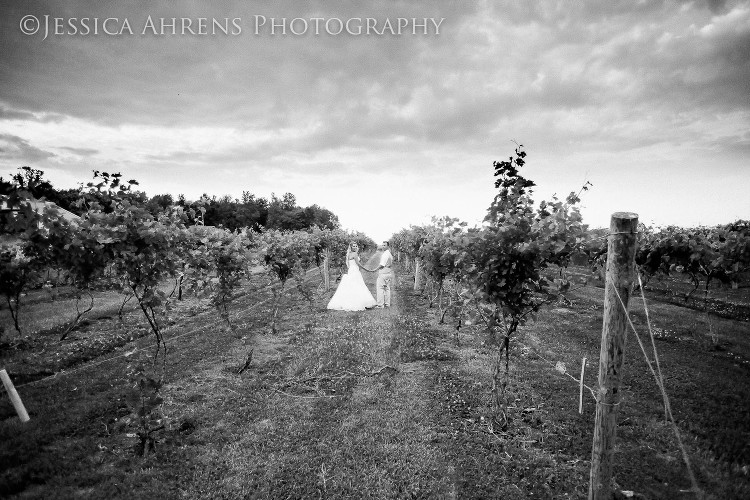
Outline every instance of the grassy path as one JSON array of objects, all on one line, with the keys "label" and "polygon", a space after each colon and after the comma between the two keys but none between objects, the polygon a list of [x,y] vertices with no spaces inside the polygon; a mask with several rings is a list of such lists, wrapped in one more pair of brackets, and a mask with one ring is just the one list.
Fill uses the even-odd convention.
[{"label": "grassy path", "polygon": [[[0,498],[158,498],[162,499],[251,498],[586,498],[594,403],[586,397],[583,415],[578,414],[577,387],[550,367],[548,360],[563,360],[573,372],[583,355],[595,359],[601,320],[599,290],[583,290],[570,306],[550,308],[534,323],[523,328],[513,352],[508,429],[492,432],[487,424],[489,382],[494,353],[480,328],[462,328],[458,346],[451,326],[438,325],[425,300],[413,292],[408,278],[399,277],[391,309],[335,313],[324,308],[332,292],[318,296],[310,305],[293,292],[283,300],[279,335],[267,335],[270,303],[256,306],[248,295],[233,305],[239,336],[224,331],[213,313],[186,316],[172,330],[186,335],[171,346],[167,385],[162,390],[166,428],[159,433],[156,453],[144,459],[132,452],[135,441],[122,421],[128,412],[124,400],[132,391],[125,373],[135,359],[122,358],[23,390],[33,421],[21,427],[5,407],[0,426]],[[662,345],[663,363],[671,372],[672,393],[682,396],[675,402],[699,478],[711,498],[743,498],[750,488],[744,469],[715,459],[728,452],[742,463],[748,429],[742,397],[749,393],[746,368],[727,355],[705,358],[692,344],[670,338]],[[656,392],[642,363],[631,349],[628,360],[626,398],[618,432],[617,479],[621,488],[636,491],[640,498],[691,498],[679,492],[689,486],[669,429],[662,421]],[[714,394],[735,400],[732,425],[709,434],[699,432],[723,424],[709,416],[721,414],[705,405]],[[673,305],[660,305],[654,309],[677,336],[693,320]],[[744,351],[744,324],[727,321],[719,325],[726,342],[733,338],[732,351]],[[254,361],[247,372],[236,374],[252,347]],[[586,384],[594,385],[596,361],[590,361]],[[373,291],[375,275],[364,276]]]},{"label": "grassy path", "polygon": [[[397,298],[392,309],[348,313],[315,311],[315,328],[282,337],[257,339],[258,367],[242,379],[209,384],[212,388],[236,386],[232,391],[245,392],[241,398],[232,397],[229,411],[223,410],[216,425],[196,432],[195,438],[200,440],[200,458],[185,494],[186,498],[224,497],[231,498],[376,498],[453,497],[453,471],[436,443],[436,432],[432,425],[427,376],[430,370],[425,362],[401,363],[403,347],[393,336],[404,323],[401,305]],[[174,404],[182,415],[196,410],[191,402],[207,393],[199,386],[194,386],[194,391],[183,392]],[[207,366],[198,379],[217,380],[225,376],[214,366]]]},{"label": "grassy path", "polygon": [[536,420],[518,419],[512,432],[501,435],[489,433],[484,420],[490,357],[477,352],[475,344],[453,347],[449,328],[439,328],[425,319],[425,305],[411,293],[409,284],[401,279],[391,309],[348,313],[322,311],[324,300],[311,312],[294,311],[296,328],[284,328],[281,336],[255,338],[257,360],[254,371],[238,379],[213,362],[207,362],[191,380],[178,384],[167,401],[176,416],[197,424],[192,435],[192,475],[180,490],[183,498],[529,498],[581,498],[585,494],[587,463],[559,450],[546,450],[532,444],[542,431]]}]

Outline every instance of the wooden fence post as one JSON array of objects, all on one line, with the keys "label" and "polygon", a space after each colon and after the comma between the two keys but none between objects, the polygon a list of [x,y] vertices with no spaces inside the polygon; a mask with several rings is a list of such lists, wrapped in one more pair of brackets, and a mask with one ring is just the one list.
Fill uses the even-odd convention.
[{"label": "wooden fence post", "polygon": [[414,258],[415,264],[414,291],[419,291],[420,287],[420,272],[421,268],[420,261],[417,257]]},{"label": "wooden fence post", "polygon": [[14,386],[10,378],[5,369],[0,369],[0,378],[5,388],[21,422],[28,422],[30,418]]},{"label": "wooden fence post", "polygon": [[597,403],[590,475],[589,500],[611,500],[613,495],[612,488],[612,461],[614,449],[620,391],[626,334],[627,320],[627,311],[623,309],[620,298],[627,308],[634,281],[634,273],[638,218],[637,214],[625,212],[615,212],[611,217],[606,270],[604,313],[599,367]]},{"label": "wooden fence post", "polygon": [[330,249],[326,249],[324,255],[323,269],[324,281],[324,285],[325,291],[330,291]]}]

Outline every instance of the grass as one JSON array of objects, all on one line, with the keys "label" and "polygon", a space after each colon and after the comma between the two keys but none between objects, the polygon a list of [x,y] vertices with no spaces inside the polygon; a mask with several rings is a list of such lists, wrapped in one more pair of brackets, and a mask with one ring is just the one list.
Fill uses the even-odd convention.
[{"label": "grass", "polygon": [[[577,376],[582,356],[588,357],[586,383],[595,386],[601,324],[601,288],[587,287],[574,292],[571,305],[547,308],[534,323],[523,326],[512,347],[508,429],[503,432],[488,427],[490,374],[496,350],[484,344],[486,334],[477,327],[462,328],[457,346],[452,325],[439,325],[426,300],[413,292],[407,276],[399,276],[392,309],[345,313],[324,309],[331,292],[319,295],[311,308],[293,291],[284,298],[278,336],[266,334],[270,311],[263,294],[240,297],[232,307],[238,330],[232,333],[220,327],[215,311],[198,312],[196,303],[186,303],[168,334],[171,350],[162,407],[166,428],[159,432],[156,453],[143,459],[135,454],[125,399],[133,391],[126,376],[127,366],[147,357],[151,338],[137,338],[113,350],[115,356],[141,344],[146,350],[99,365],[83,364],[77,372],[18,389],[33,419],[26,425],[19,424],[6,400],[0,401],[0,497],[19,498],[586,498],[595,403],[586,393],[583,415],[578,413],[578,386],[553,368],[559,361]],[[712,337],[704,314],[677,305],[650,301],[652,320],[662,334],[657,342],[673,406],[701,485],[711,499],[749,498],[750,389],[747,362],[750,356],[747,322],[711,317]],[[665,424],[658,392],[632,336],[628,340],[623,404],[619,419],[615,472],[618,486],[643,498],[691,498],[681,491],[690,487],[670,427]],[[79,337],[107,336],[138,327],[136,314],[119,328],[114,320],[95,320]],[[23,367],[23,350],[4,358],[11,374]],[[250,370],[237,374],[251,348],[254,356]],[[635,311],[635,325],[643,330],[646,317]],[[364,276],[372,291],[375,276]],[[637,312],[640,301],[634,298],[631,308]]]},{"label": "grass", "polygon": [[[35,290],[22,297],[19,318],[22,335],[61,334],[65,326],[74,320],[76,316],[76,298],[68,294],[62,294],[52,300],[52,295],[42,290]],[[93,309],[82,317],[82,321],[88,321],[105,317],[116,316],[124,299],[123,295],[115,291],[100,291],[93,293],[95,299]],[[8,340],[19,335],[16,330],[4,304],[2,319],[0,323],[0,331],[5,331],[4,338]],[[87,309],[89,302],[89,297],[84,295],[81,300],[80,305],[81,310]],[[124,308],[124,312],[132,311],[137,304],[133,298]]]}]

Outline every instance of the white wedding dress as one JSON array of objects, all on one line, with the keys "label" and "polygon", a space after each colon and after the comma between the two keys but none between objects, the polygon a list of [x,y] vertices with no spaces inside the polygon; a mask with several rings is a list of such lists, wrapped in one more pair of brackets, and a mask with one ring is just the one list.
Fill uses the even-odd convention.
[{"label": "white wedding dress", "polygon": [[347,311],[360,311],[375,306],[377,303],[370,292],[365,283],[359,268],[354,258],[350,258],[347,262],[348,272],[343,275],[336,291],[327,306],[327,309]]}]

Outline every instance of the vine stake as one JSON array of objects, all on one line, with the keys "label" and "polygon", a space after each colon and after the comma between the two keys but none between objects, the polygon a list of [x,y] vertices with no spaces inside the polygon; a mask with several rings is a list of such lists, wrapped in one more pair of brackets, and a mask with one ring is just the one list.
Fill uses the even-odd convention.
[{"label": "vine stake", "polygon": [[5,369],[0,369],[0,377],[19,418],[23,423],[28,422],[30,418],[25,407],[18,394],[10,378]]}]

